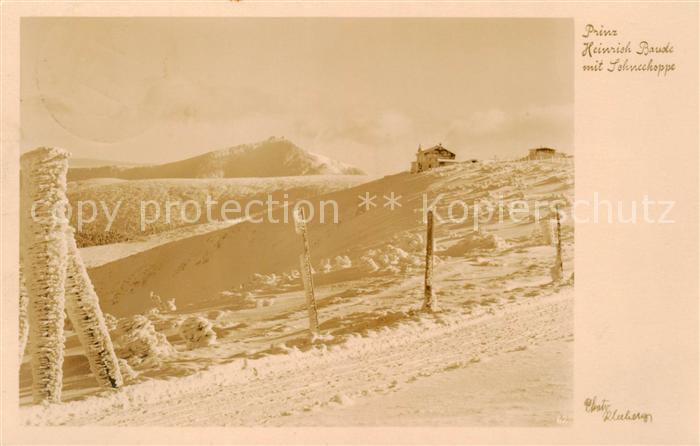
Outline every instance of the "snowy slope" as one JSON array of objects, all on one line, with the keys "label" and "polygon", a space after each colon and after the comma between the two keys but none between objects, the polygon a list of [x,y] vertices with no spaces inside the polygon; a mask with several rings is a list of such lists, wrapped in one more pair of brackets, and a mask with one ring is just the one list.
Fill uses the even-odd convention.
[{"label": "snowy slope", "polygon": [[364,174],[360,169],[317,154],[311,153],[282,138],[272,138],[253,144],[246,144],[211,152],[183,160],[164,164],[132,167],[122,166],[109,166],[86,168],[71,168],[68,173],[68,182],[96,178],[145,179],[166,178],[214,178],[265,177],[308,175],[360,175]]},{"label": "snowy slope", "polygon": [[[571,416],[571,353],[573,297],[573,225],[566,221],[563,230],[564,283],[553,284],[549,273],[555,259],[555,247],[546,245],[538,224],[529,218],[522,222],[488,223],[476,234],[471,217],[462,223],[436,223],[435,289],[439,311],[433,314],[421,313],[425,226],[420,209],[425,191],[431,199],[444,193],[438,212],[444,214],[446,203],[457,198],[469,203],[490,197],[568,200],[573,196],[573,162],[504,162],[456,165],[419,174],[398,174],[322,196],[339,202],[340,224],[310,222],[309,232],[321,338],[310,340],[304,293],[298,277],[300,242],[291,223],[241,223],[154,245],[149,249],[123,252],[89,270],[106,313],[110,313],[116,345],[120,346],[119,327],[137,314],[172,345],[172,350],[153,361],[133,362],[136,375],[121,393],[100,395],[74,334],[67,329],[64,398],[72,402],[56,407],[33,407],[22,410],[26,424],[187,425],[310,425],[396,424],[398,419],[412,419],[418,424],[485,425],[496,424],[555,425],[557,416]],[[191,349],[178,332],[183,322],[192,317],[205,319],[217,337],[213,344]],[[454,397],[435,391],[435,405],[422,410],[420,393],[450,385],[470,387],[475,394]],[[22,404],[28,404],[31,376],[26,358],[20,374]],[[156,311],[151,291],[174,303],[176,309]],[[377,206],[367,210],[358,207],[358,195],[377,195]],[[391,211],[381,197],[394,192],[403,205]],[[492,384],[484,387],[463,382],[478,378]],[[514,382],[512,371],[522,372]]]},{"label": "snowy slope", "polygon": [[[405,173],[391,176],[358,186],[320,196],[318,200],[334,200],[338,203],[339,223],[327,222],[321,225],[316,219],[309,224],[313,266],[321,271],[325,259],[335,264],[337,256],[347,256],[352,267],[343,273],[350,278],[359,278],[369,274],[367,256],[382,266],[385,257],[397,256],[396,248],[412,251],[412,257],[402,259],[403,268],[421,265],[423,223],[422,218],[423,194],[427,193],[430,201],[442,193],[441,203],[449,203],[451,199],[459,199],[469,203],[492,196],[519,197],[523,188],[530,200],[571,196],[573,191],[571,178],[564,175],[572,173],[572,164],[538,162],[514,163],[503,162],[491,164],[465,164],[416,175]],[[279,287],[297,284],[297,280],[284,278],[298,268],[299,241],[290,218],[286,224],[281,208],[274,215],[281,223],[246,223],[171,243],[91,270],[91,274],[106,311],[120,316],[144,311],[143,301],[152,290],[185,304],[215,298],[222,292],[250,288],[257,274],[276,275]],[[451,249],[448,253],[452,255],[469,247],[455,245],[471,236],[474,220],[470,217],[466,222],[437,225],[438,251]],[[505,240],[527,239],[537,226],[533,222],[528,224],[508,222],[484,226]],[[358,205],[360,196],[366,193],[377,196],[377,206],[365,212]],[[383,196],[392,193],[401,197],[401,206],[392,211],[383,205]],[[444,216],[444,204],[437,209]],[[567,234],[572,228],[565,226]]]},{"label": "snowy slope", "polygon": [[69,159],[69,166],[72,168],[90,168],[110,166],[120,166],[131,167],[138,166],[141,164],[117,161],[99,159],[87,158],[73,158],[73,157]]},{"label": "snowy slope", "polygon": [[[175,208],[169,219],[165,218],[166,202],[183,203],[190,201],[196,202],[202,212],[196,223],[214,223],[221,219],[221,206],[228,200],[237,200],[244,204],[250,200],[265,200],[269,194],[279,201],[285,196],[290,200],[309,197],[353,186],[369,180],[365,175],[309,175],[303,176],[248,178],[220,178],[125,180],[109,178],[100,178],[71,182],[68,186],[68,199],[76,211],[80,203],[95,203],[96,210],[84,205],[83,225],[77,227],[78,211],[71,214],[71,225],[77,229],[76,236],[80,247],[94,246],[136,240],[141,241],[147,236],[192,225],[192,211],[183,218],[180,208]],[[140,219],[141,206],[145,203],[155,203],[161,210],[161,217],[141,230]],[[212,222],[207,221],[207,199],[217,203],[210,206]],[[109,221],[105,207],[115,218],[106,232]]]},{"label": "snowy slope", "polygon": [[[572,418],[571,344],[572,338],[573,296],[569,288],[536,300],[525,300],[497,310],[467,318],[454,314],[434,318],[426,315],[414,318],[401,326],[353,337],[343,345],[319,345],[305,352],[294,349],[260,359],[236,359],[230,363],[212,366],[206,371],[170,381],[147,381],[128,387],[121,392],[50,407],[35,406],[22,412],[26,425],[179,426],[296,426],[421,425],[434,424],[460,426],[487,425],[557,426],[557,418]],[[415,402],[429,385],[440,385],[425,399]],[[461,395],[455,393],[454,381],[460,382]],[[476,381],[461,383],[464,374]]]}]

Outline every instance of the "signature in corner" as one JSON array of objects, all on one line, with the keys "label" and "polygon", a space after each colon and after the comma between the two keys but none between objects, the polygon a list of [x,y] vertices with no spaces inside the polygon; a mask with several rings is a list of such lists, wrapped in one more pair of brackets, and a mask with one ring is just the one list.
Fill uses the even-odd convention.
[{"label": "signature in corner", "polygon": [[605,399],[598,400],[597,396],[585,399],[584,403],[585,411],[589,413],[601,413],[603,422],[620,421],[642,421],[646,423],[653,421],[653,416],[651,413],[628,410],[620,410],[613,407],[609,400]]}]

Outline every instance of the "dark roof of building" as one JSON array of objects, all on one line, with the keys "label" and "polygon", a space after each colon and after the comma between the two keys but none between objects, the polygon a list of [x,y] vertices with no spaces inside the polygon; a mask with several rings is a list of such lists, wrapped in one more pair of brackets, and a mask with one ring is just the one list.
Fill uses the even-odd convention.
[{"label": "dark roof of building", "polygon": [[455,153],[443,147],[441,143],[439,144],[434,146],[430,148],[424,150],[424,153],[431,152],[438,152],[442,154],[448,154],[454,157],[457,155]]}]

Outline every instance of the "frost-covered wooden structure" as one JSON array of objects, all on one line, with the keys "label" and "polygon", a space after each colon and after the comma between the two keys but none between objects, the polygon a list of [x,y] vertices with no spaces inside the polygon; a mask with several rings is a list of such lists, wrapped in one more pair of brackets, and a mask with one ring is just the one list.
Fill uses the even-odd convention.
[{"label": "frost-covered wooden structure", "polygon": [[[20,356],[27,342],[30,348],[33,383],[33,398],[35,402],[60,402],[61,397],[64,342],[64,320],[66,311],[83,346],[91,368],[98,382],[103,386],[115,388],[122,386],[123,382],[115,352],[99,305],[99,301],[76,246],[73,229],[69,226],[67,216],[66,177],[69,153],[57,148],[40,148],[21,156],[20,243]],[[23,330],[29,333],[23,337]]]},{"label": "frost-covered wooden structure", "polygon": [[301,276],[305,292],[309,321],[309,329],[312,335],[319,335],[319,330],[318,315],[314,291],[313,276],[313,269],[311,265],[310,252],[307,230],[306,226],[307,222],[303,208],[299,208],[294,214],[295,229],[296,233],[302,236],[302,245],[303,251],[300,257]]},{"label": "frost-covered wooden structure", "polygon": [[433,212],[432,210],[427,212],[426,243],[425,273],[424,284],[424,297],[423,310],[432,311],[436,308],[435,296],[433,288],[434,253],[435,242],[434,244],[433,229],[434,225]]},{"label": "frost-covered wooden structure", "polygon": [[433,168],[455,163],[456,154],[443,147],[441,143],[424,151],[420,145],[416,154],[416,161],[411,162],[411,173],[417,173],[422,172]]},{"label": "frost-covered wooden structure", "polygon": [[536,148],[529,149],[528,154],[525,158],[527,160],[538,160],[554,158],[559,156],[555,149],[546,147],[540,147]]}]

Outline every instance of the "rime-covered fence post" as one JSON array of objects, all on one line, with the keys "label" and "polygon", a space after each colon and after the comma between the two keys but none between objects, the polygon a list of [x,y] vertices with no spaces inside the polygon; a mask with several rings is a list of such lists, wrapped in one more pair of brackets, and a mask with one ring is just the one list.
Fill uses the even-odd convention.
[{"label": "rime-covered fence post", "polygon": [[318,320],[316,304],[314,292],[311,261],[310,256],[310,251],[307,233],[305,216],[303,208],[299,208],[294,214],[295,224],[295,229],[298,234],[302,235],[303,245],[303,252],[300,256],[300,261],[301,275],[305,291],[309,320],[309,328],[312,334],[318,334],[319,330],[318,325]]},{"label": "rime-covered fence post", "polygon": [[562,257],[561,234],[561,226],[558,206],[555,206],[556,230],[556,252],[555,263],[552,269],[552,278],[555,282],[560,280],[563,276],[563,262]]},{"label": "rime-covered fence post", "polygon": [[19,285],[19,318],[18,329],[19,333],[18,340],[18,357],[20,366],[22,361],[26,347],[29,333],[28,306],[29,301],[25,284],[25,279],[22,265],[23,261],[20,254]]},{"label": "rime-covered fence post", "polygon": [[40,148],[21,156],[21,257],[23,262],[22,275],[27,289],[29,322],[29,345],[32,357],[33,397],[35,402],[60,402],[61,396],[64,337],[64,288],[66,273],[67,250],[65,235],[68,225],[66,214],[67,199],[65,195],[68,152],[52,148]]},{"label": "rime-covered fence post", "polygon": [[103,387],[119,388],[123,385],[123,381],[115,351],[99,304],[99,300],[88,275],[76,244],[72,228],[68,228],[66,235],[68,261],[65,288],[65,304],[67,313],[83,347],[91,369],[99,384]]},{"label": "rime-covered fence post", "polygon": [[433,277],[434,256],[433,255],[434,248],[433,227],[433,213],[431,209],[427,214],[426,245],[425,274],[424,299],[423,309],[425,310],[432,311],[435,306],[435,299],[432,285]]}]

